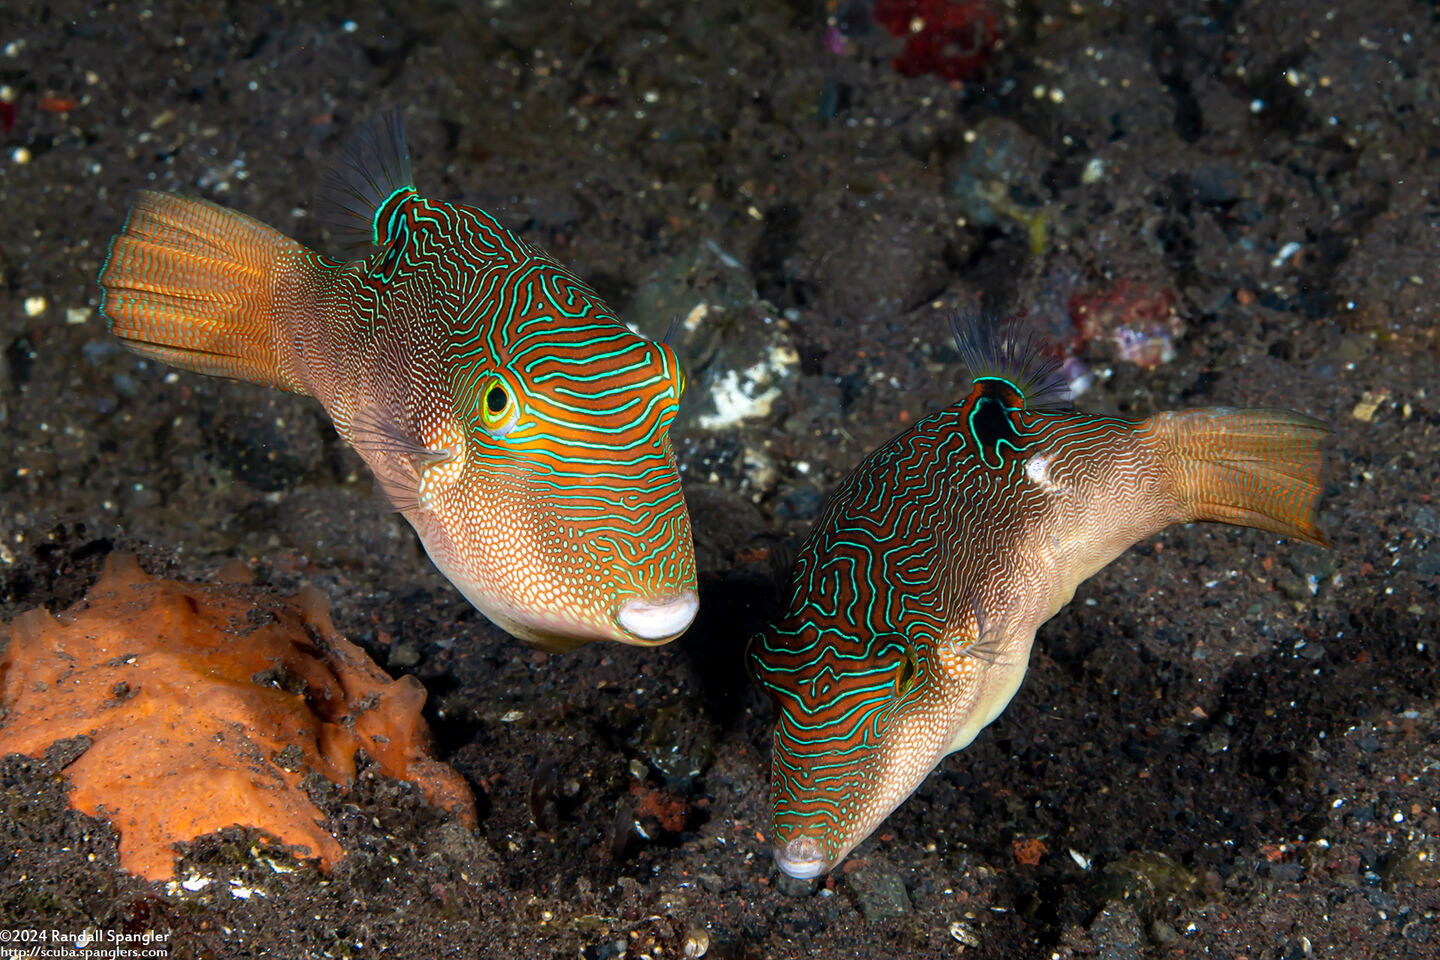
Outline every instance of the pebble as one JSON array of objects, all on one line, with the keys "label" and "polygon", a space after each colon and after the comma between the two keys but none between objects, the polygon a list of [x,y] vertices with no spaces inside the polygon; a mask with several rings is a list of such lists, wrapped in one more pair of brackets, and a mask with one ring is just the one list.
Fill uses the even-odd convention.
[{"label": "pebble", "polygon": [[1192,872],[1165,854],[1151,851],[1134,855],[1106,865],[1096,891],[1097,899],[1105,901],[1112,907],[1118,904],[1134,903],[1143,915],[1150,916],[1178,901],[1183,903],[1191,899],[1199,888],[1199,881]]},{"label": "pebble", "polygon": [[1273,879],[1285,882],[1299,882],[1305,878],[1305,870],[1303,866],[1297,863],[1275,863],[1268,865],[1268,874]]},{"label": "pebble", "polygon": [[845,877],[855,896],[856,903],[866,922],[874,922],[904,917],[913,911],[902,878],[894,872],[863,869]]},{"label": "pebble", "polygon": [[1179,934],[1171,924],[1160,920],[1154,920],[1150,926],[1151,939],[1156,943],[1163,946],[1178,942],[1180,938]]},{"label": "pebble", "polygon": [[1134,910],[1127,903],[1111,900],[1099,913],[1089,926],[1089,934],[1096,947],[1096,956],[1108,960],[1140,960],[1144,955],[1145,940],[1139,918]]},{"label": "pebble", "polygon": [[808,898],[814,894],[818,885],[817,881],[813,879],[801,879],[790,876],[781,871],[778,877],[776,885],[778,890],[785,896],[793,898]]},{"label": "pebble", "polygon": [[1434,536],[1440,533],[1440,518],[1430,506],[1420,506],[1413,514],[1412,521],[1417,531],[1426,536]]},{"label": "pebble", "polygon": [[421,657],[418,647],[412,643],[406,641],[393,644],[390,648],[388,660],[388,666],[397,669],[410,669],[419,664]]},{"label": "pebble", "polygon": [[657,709],[651,717],[642,748],[649,763],[664,779],[669,790],[685,793],[691,789],[692,783],[709,765],[714,755],[712,728],[708,723],[695,723],[693,717],[686,717],[678,706],[664,706]]},{"label": "pebble", "polygon": [[1311,594],[1307,584],[1294,575],[1288,572],[1284,572],[1276,579],[1276,586],[1286,598],[1293,601],[1300,602],[1310,598]]},{"label": "pebble", "polygon": [[1241,197],[1242,180],[1238,172],[1228,164],[1219,163],[1199,166],[1194,172],[1193,181],[1197,199],[1204,205],[1223,205],[1232,203]]},{"label": "pebble", "polygon": [[1373,422],[1381,405],[1388,399],[1388,390],[1382,388],[1374,391],[1367,390],[1363,392],[1361,400],[1352,408],[1352,417],[1363,422]]}]

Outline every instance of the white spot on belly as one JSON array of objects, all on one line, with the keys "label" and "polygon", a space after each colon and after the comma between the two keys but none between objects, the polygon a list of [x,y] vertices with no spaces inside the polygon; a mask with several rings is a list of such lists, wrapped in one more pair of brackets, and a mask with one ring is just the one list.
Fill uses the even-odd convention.
[{"label": "white spot on belly", "polygon": [[1048,493],[1059,493],[1060,487],[1051,479],[1049,471],[1050,461],[1046,455],[1037,454],[1029,459],[1026,464],[1025,471],[1028,479],[1040,487]]}]

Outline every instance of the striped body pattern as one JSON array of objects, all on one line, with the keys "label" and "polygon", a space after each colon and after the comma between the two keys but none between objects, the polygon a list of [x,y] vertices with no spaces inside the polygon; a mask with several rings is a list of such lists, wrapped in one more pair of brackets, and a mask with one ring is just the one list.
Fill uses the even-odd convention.
[{"label": "striped body pattern", "polygon": [[697,608],[691,532],[668,430],[684,390],[684,378],[672,349],[631,332],[590,287],[541,250],[475,207],[423,199],[412,185],[398,116],[390,115],[362,130],[321,190],[336,235],[374,251],[348,263],[321,256],[255,220],[206,202],[142,193],[102,272],[103,306],[115,333],[137,352],[203,373],[248,379],[318,398],[340,435],[359,452],[394,505],[413,525],[432,560],[475,606],[510,633],[548,649],[565,649],[596,638],[648,645],[672,640],[687,628]]},{"label": "striped body pattern", "polygon": [[779,866],[796,877],[816,877],[836,864],[914,790],[946,754],[963,748],[1004,709],[1022,681],[1036,629],[1069,601],[1078,585],[1134,543],[1174,522],[1201,518],[1247,523],[1314,540],[1321,427],[1303,417],[1278,412],[1210,409],[1133,420],[1069,412],[1055,371],[1038,352],[1039,344],[972,322],[956,330],[975,383],[965,400],[921,420],[868,457],[834,493],[797,559],[786,614],[751,642],[751,667],[777,707],[771,769],[772,843]]}]

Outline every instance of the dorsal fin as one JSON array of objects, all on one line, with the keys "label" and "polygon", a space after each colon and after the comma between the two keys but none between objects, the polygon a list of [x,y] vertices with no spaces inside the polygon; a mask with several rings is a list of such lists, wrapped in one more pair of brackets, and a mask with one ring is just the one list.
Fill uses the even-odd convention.
[{"label": "dorsal fin", "polygon": [[354,133],[323,175],[317,189],[316,215],[329,229],[336,242],[348,249],[385,244],[385,239],[377,224],[380,211],[398,194],[415,189],[400,109],[396,107],[370,120]]},{"label": "dorsal fin", "polygon": [[983,387],[985,381],[1002,381],[1023,399],[1026,410],[1063,410],[1072,407],[1071,392],[1057,360],[1046,352],[1044,339],[1032,330],[1024,330],[1016,320],[999,322],[975,313],[958,313],[951,316],[950,323],[957,347],[977,388]]}]

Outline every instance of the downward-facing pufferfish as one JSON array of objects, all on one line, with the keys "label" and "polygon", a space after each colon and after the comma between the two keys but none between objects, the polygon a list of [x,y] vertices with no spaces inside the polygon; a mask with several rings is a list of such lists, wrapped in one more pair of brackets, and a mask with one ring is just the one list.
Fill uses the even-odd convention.
[{"label": "downward-facing pufferfish", "polygon": [[1005,708],[1023,679],[1036,630],[1071,599],[1078,585],[1136,542],[1174,523],[1206,520],[1235,523],[1323,544],[1316,522],[1324,425],[1300,414],[1269,410],[1216,408],[1161,413],[1141,421],[1072,412],[1066,385],[1035,339],[968,319],[955,324],[957,342],[974,384],[967,398],[918,422],[870,455],[835,492],[798,556],[786,615],[750,641],[751,667],[777,706],[771,771],[772,849],[780,869],[797,878],[815,877],[831,869],[908,797],[944,756],[967,746]]},{"label": "downward-facing pufferfish", "polygon": [[324,257],[256,220],[212,203],[153,192],[141,193],[99,276],[102,312],[130,350],[186,369],[315,396],[414,529],[434,563],[477,608],[508,632],[548,649],[566,649],[597,638],[651,646],[673,639],[689,627],[697,608],[692,535],[668,430],[684,390],[684,376],[671,348],[633,334],[590,287],[541,250],[475,207],[427,200],[415,188],[399,115],[391,112],[361,129],[325,177],[316,208],[340,241],[372,252],[349,263]]}]

